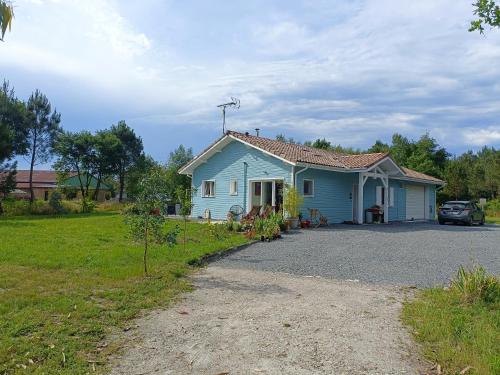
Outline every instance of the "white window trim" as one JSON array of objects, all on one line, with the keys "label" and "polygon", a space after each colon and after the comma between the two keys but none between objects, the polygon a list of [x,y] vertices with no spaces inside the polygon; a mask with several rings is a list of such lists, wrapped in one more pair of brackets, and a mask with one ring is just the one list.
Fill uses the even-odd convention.
[{"label": "white window trim", "polygon": [[[216,185],[215,180],[203,180],[202,183],[202,187],[201,191],[203,199],[204,198],[214,198],[216,195]],[[213,182],[213,195],[205,195],[205,183],[208,182]]]},{"label": "white window trim", "polygon": [[[234,178],[230,180],[229,193],[229,195],[236,196],[238,195],[238,180],[235,178]],[[235,191],[232,191],[233,183],[235,183]]]},{"label": "white window trim", "polygon": [[314,191],[315,193],[314,188],[315,188],[314,183],[314,179],[303,179],[303,192],[304,190],[304,185],[305,181],[310,181],[312,186],[312,192],[311,194],[307,194],[307,196],[304,192],[303,196],[306,197],[314,197]]}]

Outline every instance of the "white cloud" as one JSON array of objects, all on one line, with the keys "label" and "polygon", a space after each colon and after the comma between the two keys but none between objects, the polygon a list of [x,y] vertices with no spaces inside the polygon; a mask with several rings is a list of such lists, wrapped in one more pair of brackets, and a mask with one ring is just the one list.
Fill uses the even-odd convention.
[{"label": "white cloud", "polygon": [[490,126],[484,129],[470,128],[463,130],[463,135],[465,144],[470,144],[476,146],[486,146],[484,145],[492,146],[496,146],[500,145],[500,126]]},{"label": "white cloud", "polygon": [[[269,5],[269,12],[262,12],[261,4],[235,5],[228,16],[215,7],[204,7],[202,3],[147,1],[139,3],[114,0],[58,1],[18,0],[14,28],[1,46],[0,68],[8,77],[10,70],[19,69],[30,79],[47,75],[47,86],[55,76],[63,79],[67,86],[60,88],[60,96],[69,97],[81,90],[105,103],[112,102],[139,126],[182,128],[182,132],[196,135],[199,127],[218,129],[220,114],[216,105],[235,95],[243,102],[240,110],[230,114],[230,123],[244,131],[258,127],[284,133],[292,132],[296,138],[330,137],[353,146],[371,144],[377,138],[388,139],[396,130],[415,138],[427,130],[439,135],[441,144],[457,147],[455,134],[470,133],[459,147],[498,141],[496,124],[500,114],[498,98],[500,75],[500,32],[490,31],[486,37],[467,32],[468,21],[473,17],[470,3],[452,0],[407,2],[380,0],[360,2],[298,2]],[[203,148],[208,141],[193,136],[196,148]],[[123,118],[121,113],[112,113],[113,118]],[[126,11],[139,6],[142,12]]]}]

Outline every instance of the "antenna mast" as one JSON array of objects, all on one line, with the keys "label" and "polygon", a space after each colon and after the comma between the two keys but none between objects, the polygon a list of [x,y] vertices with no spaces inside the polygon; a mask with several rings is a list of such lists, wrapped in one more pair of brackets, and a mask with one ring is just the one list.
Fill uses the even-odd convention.
[{"label": "antenna mast", "polygon": [[234,97],[231,97],[231,101],[217,106],[218,108],[222,108],[222,112],[223,120],[222,129],[224,135],[225,133],[225,131],[226,107],[238,109],[240,108],[240,100]]}]

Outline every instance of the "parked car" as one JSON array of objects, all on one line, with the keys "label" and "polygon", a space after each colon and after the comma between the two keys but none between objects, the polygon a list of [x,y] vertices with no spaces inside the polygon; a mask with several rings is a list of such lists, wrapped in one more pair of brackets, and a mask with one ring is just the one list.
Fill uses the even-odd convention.
[{"label": "parked car", "polygon": [[477,223],[482,226],[485,222],[485,214],[474,202],[470,201],[448,201],[443,204],[438,213],[438,221],[441,225],[447,222],[456,223],[461,223],[467,225],[472,225],[473,223]]}]

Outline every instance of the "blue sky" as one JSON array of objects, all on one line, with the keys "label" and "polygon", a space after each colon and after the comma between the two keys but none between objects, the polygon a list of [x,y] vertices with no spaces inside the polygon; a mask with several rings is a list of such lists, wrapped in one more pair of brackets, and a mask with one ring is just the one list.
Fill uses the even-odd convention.
[{"label": "blue sky", "polygon": [[364,149],[379,139],[387,142],[395,131],[414,139],[427,131],[452,152],[459,153],[486,145],[500,147],[500,30],[491,30],[484,36],[466,31],[472,16],[471,0],[369,1],[213,1],[15,0],[16,14],[12,30],[1,45],[0,73],[15,87],[17,96],[25,99],[38,87],[62,114],[62,125],[67,130],[102,129],[123,119],[143,138],[146,152],[159,161],[165,161],[169,152],[182,143],[198,152],[221,134],[221,116],[216,106],[234,96],[241,100],[241,110],[228,112],[228,128],[249,132],[258,126],[263,136],[273,137],[280,132],[301,141],[324,137],[336,144]]}]

